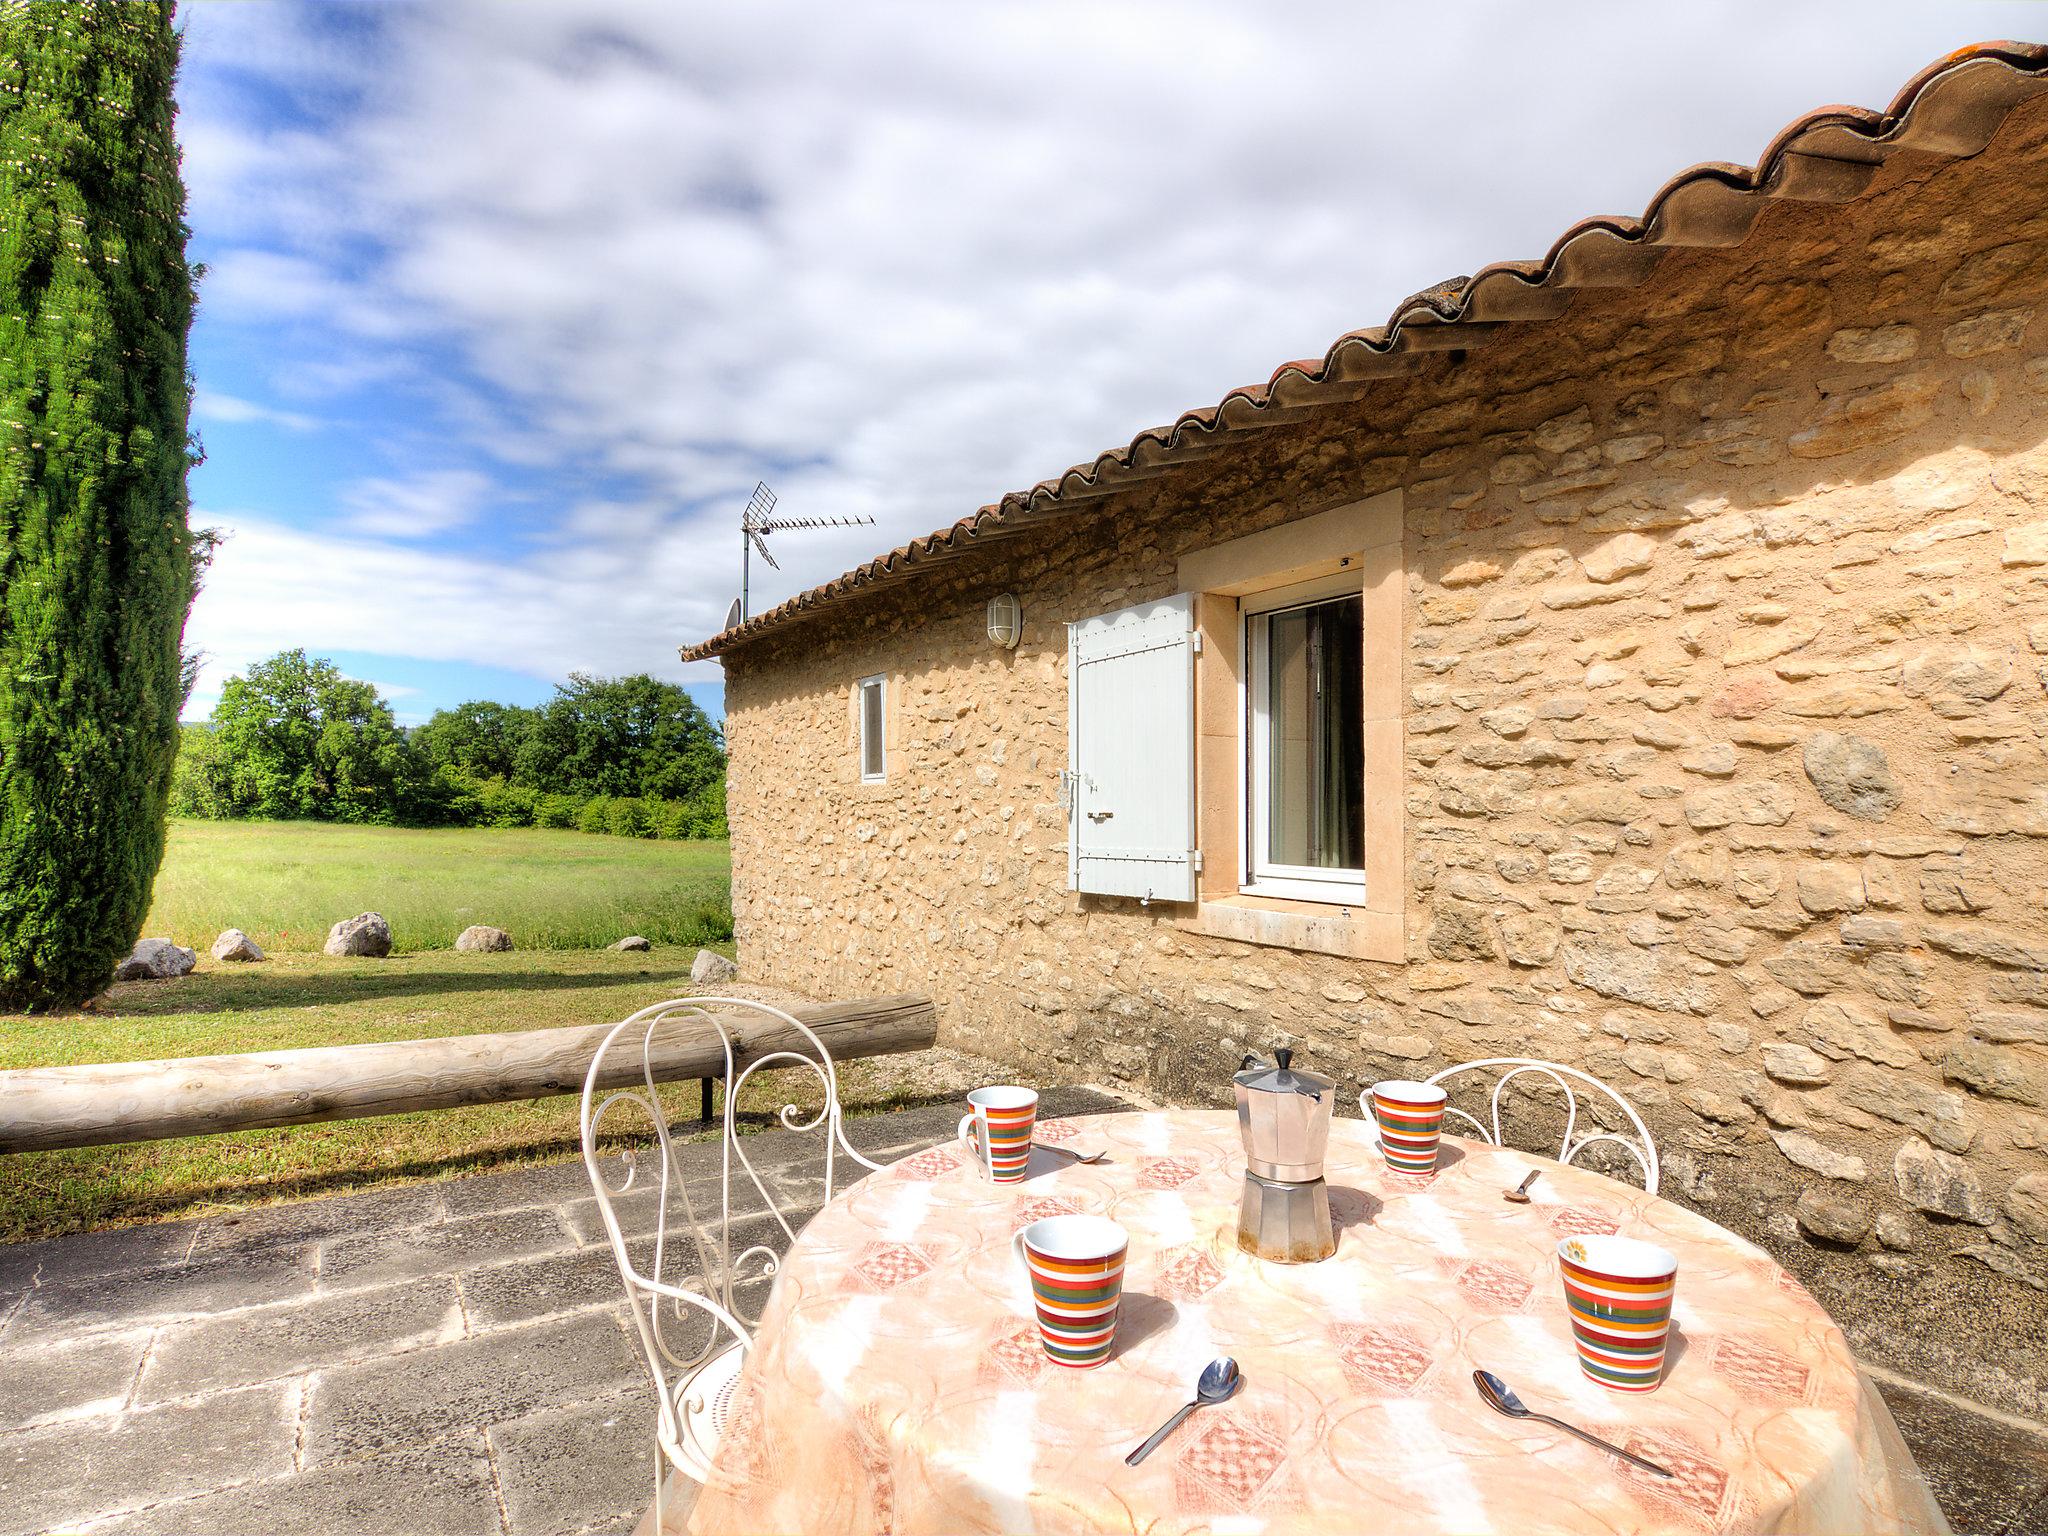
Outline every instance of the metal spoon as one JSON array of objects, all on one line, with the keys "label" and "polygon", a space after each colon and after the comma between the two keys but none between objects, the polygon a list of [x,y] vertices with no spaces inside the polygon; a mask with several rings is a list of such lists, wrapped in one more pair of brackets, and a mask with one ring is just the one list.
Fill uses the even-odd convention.
[{"label": "metal spoon", "polygon": [[1552,1416],[1534,1413],[1525,1406],[1514,1391],[1497,1376],[1487,1371],[1475,1369],[1473,1379],[1481,1397],[1498,1412],[1511,1418],[1536,1420],[1556,1427],[1662,1477],[1674,1476],[1669,1470]]},{"label": "metal spoon", "polygon": [[1539,1176],[1541,1170],[1531,1170],[1518,1187],[1504,1193],[1504,1200],[1515,1203],[1530,1203],[1530,1197],[1527,1192]]},{"label": "metal spoon", "polygon": [[1107,1156],[1106,1149],[1098,1150],[1092,1153],[1086,1154],[1062,1147],[1055,1146],[1050,1149],[1058,1151],[1071,1158],[1077,1164],[1092,1164],[1102,1162]]},{"label": "metal spoon", "polygon": [[1219,1403],[1234,1395],[1242,1384],[1242,1377],[1235,1359],[1224,1357],[1212,1361],[1204,1370],[1198,1382],[1196,1399],[1180,1409],[1146,1440],[1126,1457],[1127,1465],[1135,1466],[1144,1459],[1197,1407]]}]

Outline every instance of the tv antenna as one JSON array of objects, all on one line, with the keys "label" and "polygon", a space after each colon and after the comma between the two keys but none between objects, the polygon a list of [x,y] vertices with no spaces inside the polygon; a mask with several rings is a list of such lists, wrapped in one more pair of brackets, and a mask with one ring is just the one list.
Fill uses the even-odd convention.
[{"label": "tv antenna", "polygon": [[[748,614],[751,555],[756,549],[771,568],[780,569],[766,542],[766,535],[780,531],[819,529],[870,525],[875,521],[870,515],[824,518],[778,518],[775,514],[777,496],[762,482],[758,482],[742,514],[743,554],[741,594],[736,604],[738,622],[744,622]],[[733,616],[728,614],[728,627],[732,627]]]}]

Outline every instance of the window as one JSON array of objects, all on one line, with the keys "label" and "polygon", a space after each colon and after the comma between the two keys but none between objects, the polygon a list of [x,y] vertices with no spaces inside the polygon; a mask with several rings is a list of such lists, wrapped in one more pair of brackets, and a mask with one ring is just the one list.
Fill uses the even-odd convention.
[{"label": "window", "polygon": [[1356,574],[1259,594],[1244,601],[1246,678],[1244,886],[1248,893],[1358,905],[1365,895],[1364,713],[1363,708],[1364,601]]},{"label": "window", "polygon": [[885,678],[878,675],[863,679],[856,685],[860,778],[863,783],[879,783],[885,779]]}]

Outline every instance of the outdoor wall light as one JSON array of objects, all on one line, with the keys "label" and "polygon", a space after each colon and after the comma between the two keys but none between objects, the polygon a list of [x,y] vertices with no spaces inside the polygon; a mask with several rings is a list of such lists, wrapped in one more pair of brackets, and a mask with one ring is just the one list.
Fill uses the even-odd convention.
[{"label": "outdoor wall light", "polygon": [[1005,593],[991,599],[987,607],[987,635],[992,642],[1005,649],[1014,649],[1020,642],[1022,630],[1022,613],[1020,600],[1013,594]]}]

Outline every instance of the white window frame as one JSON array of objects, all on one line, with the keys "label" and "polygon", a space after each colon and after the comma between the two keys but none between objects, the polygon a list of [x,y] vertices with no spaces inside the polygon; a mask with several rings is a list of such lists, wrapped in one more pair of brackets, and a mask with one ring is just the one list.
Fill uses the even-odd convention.
[{"label": "white window frame", "polygon": [[[857,680],[854,693],[856,724],[857,763],[860,781],[865,784],[884,783],[887,776],[886,728],[888,699],[886,674],[876,674]],[[877,696],[875,721],[878,738],[872,743],[875,772],[868,772],[869,751],[867,695],[872,688]]]},{"label": "white window frame", "polygon": [[1269,844],[1269,795],[1263,792],[1270,751],[1269,669],[1266,665],[1265,626],[1273,613],[1349,595],[1363,595],[1359,571],[1347,570],[1336,574],[1246,595],[1240,600],[1242,673],[1239,706],[1245,749],[1240,760],[1240,825],[1243,831],[1243,855],[1239,889],[1245,895],[1364,907],[1367,893],[1365,869],[1345,870],[1271,863],[1261,856]]}]

